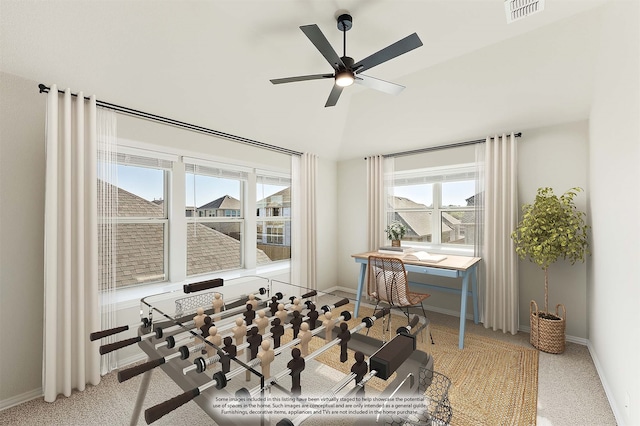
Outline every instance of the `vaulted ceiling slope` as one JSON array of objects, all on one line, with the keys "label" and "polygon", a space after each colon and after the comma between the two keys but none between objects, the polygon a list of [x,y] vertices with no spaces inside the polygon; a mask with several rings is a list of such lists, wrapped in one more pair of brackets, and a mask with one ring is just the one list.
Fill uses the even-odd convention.
[{"label": "vaulted ceiling slope", "polygon": [[[415,1],[385,0],[135,1],[0,1],[0,70],[40,82],[96,94],[99,99],[299,151],[312,152],[326,158],[338,160],[481,137],[489,133],[515,130],[587,118],[590,103],[593,68],[597,56],[598,22],[604,0],[547,0],[545,11],[507,25],[502,0],[470,1],[446,0]],[[323,108],[333,82],[327,79],[273,86],[268,79],[332,71],[298,26],[316,23],[337,52],[342,55],[342,34],[336,27],[335,14],[346,11],[353,15],[353,27],[347,35],[349,55],[358,60],[416,31],[425,45],[369,71],[371,76],[408,86],[400,95],[392,96],[355,85],[346,89],[336,107]]]}]

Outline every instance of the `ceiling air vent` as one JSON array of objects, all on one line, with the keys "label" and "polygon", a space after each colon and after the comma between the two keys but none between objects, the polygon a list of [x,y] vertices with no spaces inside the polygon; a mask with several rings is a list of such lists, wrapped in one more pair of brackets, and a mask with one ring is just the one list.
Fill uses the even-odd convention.
[{"label": "ceiling air vent", "polygon": [[508,24],[509,23],[522,19],[528,16],[543,11],[545,0],[505,0],[504,5]]}]

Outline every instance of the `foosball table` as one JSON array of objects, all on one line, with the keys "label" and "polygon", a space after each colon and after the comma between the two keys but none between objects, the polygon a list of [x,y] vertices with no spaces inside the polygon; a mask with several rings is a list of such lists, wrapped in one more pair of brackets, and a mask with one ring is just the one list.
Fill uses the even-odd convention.
[{"label": "foosball table", "polygon": [[[141,300],[141,319],[136,337],[102,345],[99,350],[102,355],[136,343],[148,357],[148,361],[117,371],[119,382],[143,375],[131,419],[135,425],[145,403],[145,397],[155,368],[160,368],[185,392],[161,403],[144,409],[144,419],[149,424],[193,400],[219,425],[298,425],[327,418],[344,420],[346,424],[430,424],[431,412],[448,406],[446,395],[435,402],[424,394],[434,380],[433,360],[429,354],[417,349],[417,339],[428,339],[428,319],[417,316],[392,315],[389,308],[380,309],[363,318],[353,318],[353,303],[348,298],[275,280],[255,276],[224,281],[217,279],[186,285],[180,290],[146,297]],[[89,337],[94,341],[130,328],[123,326],[93,333]]]}]

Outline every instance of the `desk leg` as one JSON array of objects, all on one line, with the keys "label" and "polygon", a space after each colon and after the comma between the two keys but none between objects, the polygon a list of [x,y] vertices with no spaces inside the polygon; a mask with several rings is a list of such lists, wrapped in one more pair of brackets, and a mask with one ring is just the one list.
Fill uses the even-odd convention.
[{"label": "desk leg", "polygon": [[140,385],[136,401],[130,423],[131,426],[134,426],[138,424],[138,419],[141,412],[142,405],[146,396],[146,395],[151,378],[151,376],[153,369],[144,372]]},{"label": "desk leg", "polygon": [[468,285],[469,279],[468,274],[464,274],[462,282],[461,301],[460,317],[459,338],[459,349],[463,349],[464,345],[465,319],[466,321],[466,307],[468,295]]},{"label": "desk leg", "polygon": [[366,273],[367,263],[361,263],[360,266],[361,266],[358,281],[358,286],[356,296],[356,300],[354,312],[354,317],[358,317],[359,313],[359,309],[362,292],[364,286],[364,282]]},{"label": "desk leg", "polygon": [[479,323],[479,316],[478,285],[477,266],[477,262],[471,269],[472,291],[473,304],[474,314],[474,323],[477,324]]}]

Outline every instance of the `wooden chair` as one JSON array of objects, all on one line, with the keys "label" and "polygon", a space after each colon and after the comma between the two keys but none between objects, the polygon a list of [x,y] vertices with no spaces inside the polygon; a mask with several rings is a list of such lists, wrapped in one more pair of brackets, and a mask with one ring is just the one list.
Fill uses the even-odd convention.
[{"label": "wooden chair", "polygon": [[368,257],[367,284],[367,291],[368,295],[376,300],[376,304],[374,310],[374,315],[381,301],[398,308],[406,315],[409,324],[410,319],[409,308],[420,305],[422,309],[424,317],[426,318],[426,313],[422,302],[431,295],[428,294],[413,292],[409,290],[409,282],[403,260],[397,257],[380,256],[372,255]]}]

